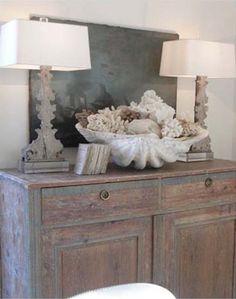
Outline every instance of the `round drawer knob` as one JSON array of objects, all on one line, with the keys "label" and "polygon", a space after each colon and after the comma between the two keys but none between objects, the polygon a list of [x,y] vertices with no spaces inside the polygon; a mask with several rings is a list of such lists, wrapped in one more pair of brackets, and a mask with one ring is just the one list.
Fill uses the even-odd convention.
[{"label": "round drawer knob", "polygon": [[211,187],[213,183],[213,180],[211,178],[207,178],[205,181],[205,186],[207,187]]},{"label": "round drawer knob", "polygon": [[105,201],[109,199],[110,195],[108,191],[106,190],[102,190],[100,193],[100,199],[104,200]]}]

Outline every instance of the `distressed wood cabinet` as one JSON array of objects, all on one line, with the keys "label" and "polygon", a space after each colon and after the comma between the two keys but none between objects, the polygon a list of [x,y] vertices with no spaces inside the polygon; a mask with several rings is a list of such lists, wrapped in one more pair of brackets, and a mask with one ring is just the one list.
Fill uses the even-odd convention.
[{"label": "distressed wood cabinet", "polygon": [[0,172],[1,184],[1,222],[2,276],[2,297],[13,298],[58,298],[71,296],[89,289],[131,282],[154,282],[168,288],[179,298],[235,298],[235,260],[236,178],[236,163],[220,160],[206,162],[169,164],[158,170],[147,170],[141,171],[113,168],[106,175],[94,176],[78,176],[72,173],[42,174],[27,175],[14,171]]}]

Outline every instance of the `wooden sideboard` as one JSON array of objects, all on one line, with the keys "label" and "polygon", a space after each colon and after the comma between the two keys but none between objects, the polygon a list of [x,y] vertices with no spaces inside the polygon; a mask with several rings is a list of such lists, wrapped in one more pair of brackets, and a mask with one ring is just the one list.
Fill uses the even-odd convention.
[{"label": "wooden sideboard", "polygon": [[0,171],[1,188],[2,290],[2,297],[13,298],[57,298],[71,296],[89,289],[124,283],[139,282],[153,282],[168,288],[179,298],[235,298],[236,294],[235,256],[236,182],[236,163],[220,160],[204,162],[169,164],[158,170],[153,169],[140,171],[129,169],[111,168],[106,175],[78,176],[72,173],[41,174],[27,175],[14,171]]}]

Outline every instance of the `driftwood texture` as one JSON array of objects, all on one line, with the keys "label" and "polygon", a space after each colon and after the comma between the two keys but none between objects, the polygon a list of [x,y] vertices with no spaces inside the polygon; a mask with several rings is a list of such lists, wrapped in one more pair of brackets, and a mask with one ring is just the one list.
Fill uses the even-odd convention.
[{"label": "driftwood texture", "polygon": [[102,174],[106,173],[107,167],[109,160],[111,149],[112,148],[108,145],[102,144],[80,144],[78,150],[76,162],[75,167],[75,173],[79,174],[80,175],[85,174],[83,175],[98,174]]}]

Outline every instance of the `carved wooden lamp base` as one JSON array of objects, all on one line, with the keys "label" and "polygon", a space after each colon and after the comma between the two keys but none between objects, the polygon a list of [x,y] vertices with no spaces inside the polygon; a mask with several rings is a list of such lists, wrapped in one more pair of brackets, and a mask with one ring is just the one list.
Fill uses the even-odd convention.
[{"label": "carved wooden lamp base", "polygon": [[64,159],[63,154],[63,146],[60,140],[56,139],[55,136],[57,130],[53,128],[53,126],[51,122],[55,117],[54,113],[56,109],[56,105],[52,104],[55,100],[55,96],[51,88],[50,82],[52,78],[52,74],[50,73],[51,67],[47,66],[41,66],[39,75],[40,79],[40,84],[39,93],[37,98],[39,103],[36,107],[38,113],[38,117],[41,121],[40,128],[36,130],[37,134],[38,134],[37,139],[32,142],[32,143],[22,150],[22,154],[21,159],[19,163],[19,170],[25,173],[55,172],[68,171],[69,169],[69,162]]},{"label": "carved wooden lamp base", "polygon": [[[196,83],[195,106],[195,122],[197,122],[202,128],[207,129],[205,122],[207,115],[208,108],[207,104],[208,102],[208,98],[206,94],[207,78],[206,76],[197,76],[196,79]],[[190,151],[186,153],[181,155],[178,160],[180,161],[187,162],[200,161],[211,160],[215,157],[211,149],[211,143],[210,145],[211,140],[209,136],[208,137],[201,141],[195,144],[191,147]]]}]

